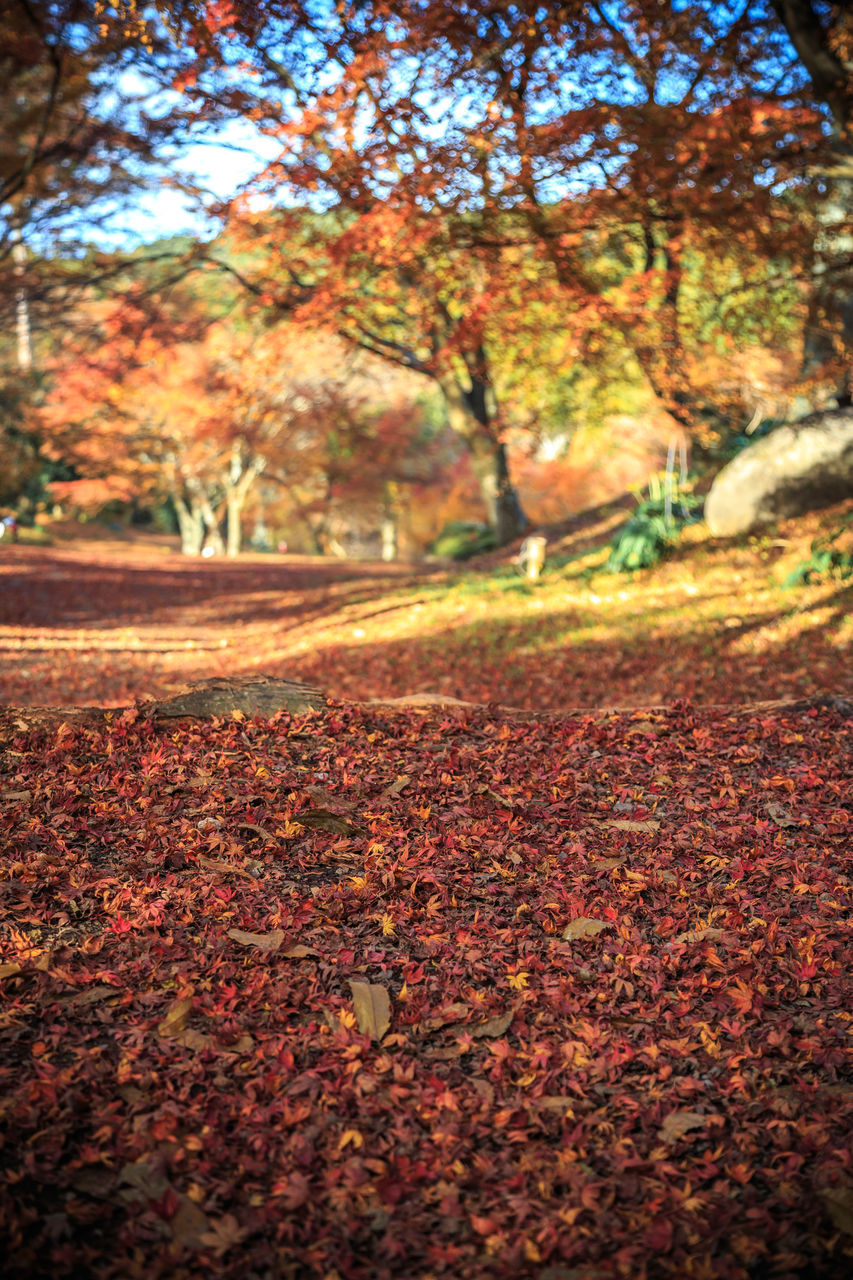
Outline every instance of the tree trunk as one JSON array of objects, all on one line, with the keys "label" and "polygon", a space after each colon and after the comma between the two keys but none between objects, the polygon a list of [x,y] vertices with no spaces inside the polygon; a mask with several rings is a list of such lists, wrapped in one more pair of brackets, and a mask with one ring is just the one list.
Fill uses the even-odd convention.
[{"label": "tree trunk", "polygon": [[518,495],[511,482],[505,447],[495,434],[489,409],[490,388],[485,378],[479,377],[469,369],[468,386],[463,385],[457,377],[448,375],[440,377],[438,381],[444,397],[449,425],[465,442],[469,450],[473,469],[487,514],[487,519],[500,547],[521,536],[527,523]]},{"label": "tree trunk", "polygon": [[202,547],[204,532],[204,524],[200,509],[195,502],[186,502],[181,494],[172,493],[172,500],[178,524],[181,541],[181,550],[183,555],[199,555]]}]

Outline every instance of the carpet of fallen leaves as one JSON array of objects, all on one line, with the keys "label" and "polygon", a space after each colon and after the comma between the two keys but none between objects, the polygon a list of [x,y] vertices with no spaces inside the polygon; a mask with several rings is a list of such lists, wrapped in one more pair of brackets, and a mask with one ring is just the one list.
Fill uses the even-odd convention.
[{"label": "carpet of fallen leaves", "polygon": [[397,696],[423,691],[531,709],[668,704],[681,697],[696,703],[727,704],[845,692],[853,628],[853,585],[831,582],[785,591],[781,585],[792,566],[807,555],[811,539],[838,524],[843,507],[739,544],[712,541],[702,525],[692,527],[673,559],[632,579],[601,573],[608,540],[625,509],[551,540],[545,576],[532,586],[521,579],[506,560],[495,559],[459,573],[428,565],[388,565],[251,555],[237,561],[185,559],[165,540],[59,542],[51,547],[0,544],[0,703],[130,705],[137,697],[172,694],[190,679],[263,673],[308,681],[342,700]]},{"label": "carpet of fallen leaves", "polygon": [[158,726],[131,708],[101,724],[12,731],[0,777],[2,1038],[0,1042],[0,1244],[9,1277],[184,1278],[223,1276],[243,1280],[534,1277],[538,1280],[829,1278],[853,1271],[850,724],[841,705],[794,712],[696,710],[683,701],[667,711],[525,717],[470,709],[405,710],[340,704],[300,717]]}]

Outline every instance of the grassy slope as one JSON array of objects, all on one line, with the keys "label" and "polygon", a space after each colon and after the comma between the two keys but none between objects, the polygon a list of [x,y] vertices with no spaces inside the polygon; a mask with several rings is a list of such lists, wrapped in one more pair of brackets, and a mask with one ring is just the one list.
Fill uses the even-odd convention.
[{"label": "grassy slope", "polygon": [[733,703],[837,691],[846,684],[845,659],[853,633],[850,605],[853,587],[832,582],[791,591],[780,587],[788,570],[808,553],[810,540],[839,519],[839,508],[740,543],[715,542],[695,525],[671,561],[631,579],[598,572],[607,538],[624,512],[551,538],[549,565],[541,582],[530,587],[498,556],[454,574],[427,567],[364,565],[256,556],[234,563],[186,561],[163,545],[75,542],[48,548],[0,546],[0,644],[3,650],[0,699],[7,702],[128,704],[137,696],[170,693],[190,677],[261,672],[310,679],[336,697],[359,699],[429,691],[529,708],[654,704],[684,697],[700,703]]}]

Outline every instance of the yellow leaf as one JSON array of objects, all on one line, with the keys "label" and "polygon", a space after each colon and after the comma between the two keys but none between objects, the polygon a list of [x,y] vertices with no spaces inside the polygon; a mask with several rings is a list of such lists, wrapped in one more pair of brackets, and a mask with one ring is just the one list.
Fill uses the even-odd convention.
[{"label": "yellow leaf", "polygon": [[390,914],[386,913],[381,917],[382,936],[395,936],[395,923],[393,918]]},{"label": "yellow leaf", "polygon": [[528,987],[528,983],[529,973],[523,971],[510,976],[509,981],[509,985],[516,990],[522,990]]},{"label": "yellow leaf", "polygon": [[343,1132],[338,1143],[338,1151],[341,1151],[349,1145],[351,1145],[357,1149],[363,1146],[364,1140],[362,1135],[358,1130],[352,1129],[348,1129]]},{"label": "yellow leaf", "polygon": [[21,965],[13,962],[9,963],[0,964],[0,978],[4,978],[9,976],[13,976],[21,972]]},{"label": "yellow leaf", "polygon": [[363,1034],[367,1034],[373,1041],[380,1041],[390,1025],[390,1002],[387,990],[382,984],[376,984],[358,980],[350,980],[349,984],[352,995],[354,1009],[359,1030]]},{"label": "yellow leaf", "polygon": [[164,1018],[158,1025],[157,1030],[160,1036],[167,1037],[174,1037],[186,1028],[193,1002],[192,996],[187,996],[176,1001],[171,1005]]},{"label": "yellow leaf", "polygon": [[569,922],[562,933],[562,939],[572,941],[588,937],[594,937],[604,930],[613,926],[610,922],[584,917],[579,917]]}]

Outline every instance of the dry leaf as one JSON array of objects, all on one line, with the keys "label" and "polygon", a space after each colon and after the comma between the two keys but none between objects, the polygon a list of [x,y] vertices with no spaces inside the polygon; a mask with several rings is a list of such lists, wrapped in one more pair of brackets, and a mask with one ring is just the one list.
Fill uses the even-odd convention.
[{"label": "dry leaf", "polygon": [[193,1050],[200,1051],[216,1047],[214,1039],[208,1035],[191,1028],[186,1029],[171,1037],[176,1043]]},{"label": "dry leaf", "polygon": [[187,1195],[178,1192],[178,1207],[169,1222],[173,1239],[188,1248],[196,1248],[201,1246],[201,1238],[210,1228],[209,1220],[200,1207]]},{"label": "dry leaf", "polygon": [[32,792],[28,790],[19,790],[15,791],[4,791],[0,797],[4,801],[18,801],[16,800],[28,801],[32,799]]},{"label": "dry leaf", "polygon": [[688,943],[703,940],[711,940],[718,939],[723,936],[724,930],[712,927],[703,928],[685,931],[672,939],[672,944],[679,943]]},{"label": "dry leaf", "polygon": [[16,975],[22,971],[22,966],[17,963],[12,962],[8,963],[0,964],[0,978],[3,978]]},{"label": "dry leaf", "polygon": [[598,870],[608,870],[623,864],[625,860],[623,857],[607,857],[605,858],[596,858],[591,861],[591,866]]},{"label": "dry leaf", "polygon": [[205,869],[219,872],[236,874],[252,880],[255,878],[251,873],[243,868],[221,860],[210,858],[201,854],[197,854],[197,860],[198,864]]},{"label": "dry leaf", "polygon": [[571,1109],[578,1100],[569,1096],[561,1095],[544,1095],[535,1100],[538,1105],[548,1110],[552,1110],[564,1112]]},{"label": "dry leaf", "polygon": [[512,1005],[506,1013],[489,1018],[469,1028],[471,1036],[475,1038],[494,1038],[503,1035],[508,1029],[521,1003],[520,1000]]},{"label": "dry leaf", "polygon": [[836,1228],[848,1235],[853,1235],[853,1186],[849,1185],[822,1189],[819,1194],[833,1223]]},{"label": "dry leaf", "polygon": [[390,1002],[387,990],[382,984],[375,984],[360,980],[350,980],[349,983],[359,1030],[363,1034],[367,1034],[374,1041],[380,1041],[390,1025]]},{"label": "dry leaf", "polygon": [[660,822],[656,819],[650,819],[639,821],[623,819],[604,820],[600,825],[627,831],[638,832],[652,833],[656,831],[660,828]]},{"label": "dry leaf", "polygon": [[708,1122],[709,1116],[687,1110],[677,1110],[666,1116],[661,1127],[660,1136],[665,1142],[674,1142],[680,1137],[695,1129],[704,1127]]},{"label": "dry leaf", "polygon": [[241,822],[237,824],[238,830],[247,830],[256,834],[266,840],[274,840],[273,834],[259,825],[247,822]]},{"label": "dry leaf", "polygon": [[76,1007],[85,1007],[121,994],[120,989],[106,985],[95,985],[81,992],[66,998],[65,1002]]},{"label": "dry leaf", "polygon": [[194,999],[190,995],[176,1001],[171,1005],[164,1018],[158,1025],[157,1030],[159,1035],[163,1037],[174,1037],[186,1028]]},{"label": "dry leaf", "polygon": [[310,956],[319,956],[321,953],[316,949],[310,946],[301,944],[295,944],[282,952],[282,956],[286,958],[302,958]]},{"label": "dry leaf", "polygon": [[357,835],[362,833],[360,828],[349,823],[326,808],[312,808],[293,815],[292,821],[312,830],[321,830],[338,835]]},{"label": "dry leaf", "polygon": [[227,931],[227,936],[243,946],[253,946],[263,952],[273,952],[278,950],[283,942],[285,937],[284,931],[276,929],[264,934],[254,933],[234,928]]},{"label": "dry leaf", "polygon": [[586,917],[579,917],[569,922],[562,933],[562,939],[572,941],[588,937],[594,937],[604,930],[613,926],[610,922]]},{"label": "dry leaf", "polygon": [[765,807],[766,812],[772,821],[779,827],[784,828],[798,827],[800,824],[798,820],[792,817],[790,813],[782,806],[776,803],[768,803]]},{"label": "dry leaf", "polygon": [[411,777],[407,775],[398,775],[397,779],[385,789],[382,793],[383,798],[390,798],[399,795],[411,782]]}]

